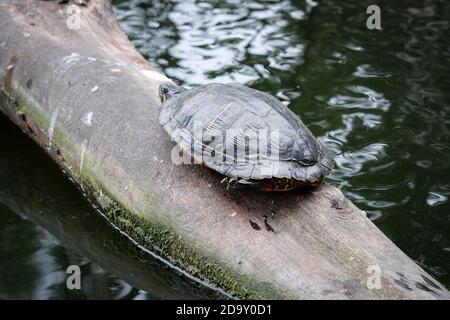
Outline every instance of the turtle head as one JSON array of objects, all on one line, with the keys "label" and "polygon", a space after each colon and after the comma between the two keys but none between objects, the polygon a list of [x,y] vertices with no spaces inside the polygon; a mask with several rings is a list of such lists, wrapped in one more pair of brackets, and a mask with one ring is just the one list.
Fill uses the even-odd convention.
[{"label": "turtle head", "polygon": [[159,87],[159,96],[161,100],[161,102],[164,102],[171,98],[174,95],[186,90],[182,87],[181,87],[169,82],[164,82],[166,83],[162,83]]}]

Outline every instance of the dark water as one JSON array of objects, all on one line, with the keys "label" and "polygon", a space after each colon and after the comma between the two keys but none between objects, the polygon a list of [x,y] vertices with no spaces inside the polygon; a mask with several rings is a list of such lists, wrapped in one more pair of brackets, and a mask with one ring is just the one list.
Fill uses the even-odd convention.
[{"label": "dark water", "polygon": [[[339,187],[356,204],[405,252],[445,285],[450,287],[450,111],[450,3],[439,1],[379,1],[383,31],[366,29],[366,8],[372,2],[338,1],[219,1],[117,1],[115,10],[122,26],[141,53],[170,77],[187,86],[193,86],[210,82],[238,82],[273,94],[295,111],[323,142],[338,153],[337,166],[328,182]],[[211,291],[200,289],[190,280],[149,257],[141,257],[117,232],[113,232],[103,223],[104,233],[87,226],[86,220],[98,217],[73,186],[38,149],[1,118],[0,125],[0,215],[0,298],[135,298],[212,297]],[[82,293],[67,290],[65,286],[65,268],[70,264],[82,265],[84,287]],[[137,256],[126,264],[130,252]],[[106,253],[117,250],[113,259]],[[82,212],[91,212],[88,219]],[[34,222],[48,229],[55,237]]]}]

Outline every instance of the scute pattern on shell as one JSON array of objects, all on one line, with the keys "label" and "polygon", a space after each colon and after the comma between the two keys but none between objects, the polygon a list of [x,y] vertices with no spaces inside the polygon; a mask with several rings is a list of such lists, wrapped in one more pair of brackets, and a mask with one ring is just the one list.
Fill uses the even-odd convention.
[{"label": "scute pattern on shell", "polygon": [[[173,139],[187,152],[191,152],[192,140],[201,149],[211,152],[215,150],[235,150],[233,154],[226,153],[226,158],[218,156],[200,159],[205,165],[229,177],[258,180],[276,177],[294,179],[308,182],[320,180],[330,172],[334,162],[334,155],[317,140],[302,122],[299,117],[271,95],[242,85],[234,84],[217,84],[213,83],[195,88],[176,94],[162,105],[159,119],[161,124]],[[256,139],[259,132],[278,132],[279,135],[278,143],[271,141],[269,150],[278,150],[277,158],[258,150],[249,150],[248,143],[249,139]],[[194,138],[195,123],[202,123],[202,134],[203,140]],[[216,140],[207,137],[225,136],[231,132],[234,139]],[[308,166],[300,162],[305,158],[317,160],[317,164]],[[243,162],[241,158],[236,159],[237,154],[244,154],[247,148],[248,157]],[[225,141],[225,146],[221,145]]]}]

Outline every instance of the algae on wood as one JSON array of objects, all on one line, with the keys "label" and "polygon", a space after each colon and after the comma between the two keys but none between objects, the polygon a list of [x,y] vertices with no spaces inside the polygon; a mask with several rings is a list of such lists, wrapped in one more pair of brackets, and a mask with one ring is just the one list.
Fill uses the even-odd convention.
[{"label": "algae on wood", "polygon": [[[228,191],[220,183],[220,175],[201,166],[175,165],[169,160],[173,144],[158,123],[158,85],[168,79],[153,69],[135,50],[119,27],[113,15],[109,1],[91,0],[88,5],[79,7],[81,20],[79,30],[67,27],[68,7],[53,1],[0,1],[0,73],[2,105],[1,110],[51,154],[56,161],[71,175],[117,226],[143,245],[196,277],[210,282],[234,296],[244,298],[430,299],[450,297],[448,292],[402,252],[373,225],[370,220],[334,187],[326,185],[313,190],[277,194],[256,192]],[[372,270],[380,271],[381,287],[368,289]],[[274,232],[265,229],[265,215]],[[251,224],[261,226],[256,231]]]}]

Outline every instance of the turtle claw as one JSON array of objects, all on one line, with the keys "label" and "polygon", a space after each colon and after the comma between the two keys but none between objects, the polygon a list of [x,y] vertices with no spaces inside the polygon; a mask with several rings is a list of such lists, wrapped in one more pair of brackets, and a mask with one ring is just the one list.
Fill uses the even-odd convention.
[{"label": "turtle claw", "polygon": [[222,184],[226,182],[227,186],[226,189],[229,190],[230,186],[232,187],[238,183],[238,178],[234,177],[235,178],[225,177],[219,182]]},{"label": "turtle claw", "polygon": [[229,178],[227,182],[227,190],[229,190],[230,186],[234,186],[237,183],[238,179],[236,178]]},{"label": "turtle claw", "polygon": [[226,190],[229,190],[230,188],[235,189],[239,189],[243,188],[254,187],[258,185],[258,183],[242,178],[235,177],[231,178],[229,177],[225,177],[219,182],[222,184],[226,182],[227,186],[226,185]]}]

